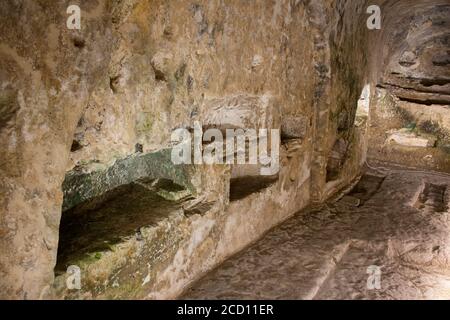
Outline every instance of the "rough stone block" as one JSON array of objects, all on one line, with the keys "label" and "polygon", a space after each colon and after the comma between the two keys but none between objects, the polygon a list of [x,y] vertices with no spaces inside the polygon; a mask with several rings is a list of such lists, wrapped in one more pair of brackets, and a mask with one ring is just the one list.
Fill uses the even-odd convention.
[{"label": "rough stone block", "polygon": [[280,128],[280,117],[278,107],[273,97],[269,95],[256,96],[244,95],[239,95],[216,99],[206,101],[203,105],[200,120],[203,126],[207,128],[228,129],[257,129],[261,128],[274,129]]},{"label": "rough stone block", "polygon": [[387,139],[387,143],[395,143],[403,146],[416,147],[423,147],[421,148],[430,147],[434,147],[436,141],[436,137],[426,136],[428,137],[422,136],[418,136],[414,133],[407,130],[401,130],[396,132],[391,133]]}]

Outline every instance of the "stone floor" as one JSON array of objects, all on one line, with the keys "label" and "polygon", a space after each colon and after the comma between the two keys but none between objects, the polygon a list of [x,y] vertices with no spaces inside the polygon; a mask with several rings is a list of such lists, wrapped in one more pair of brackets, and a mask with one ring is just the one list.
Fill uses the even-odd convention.
[{"label": "stone floor", "polygon": [[[253,245],[223,263],[196,283],[183,294],[182,299],[450,299],[450,175],[414,171],[400,168],[369,168],[356,187],[348,194],[337,201],[303,211],[274,229]],[[381,271],[380,277],[373,270]],[[377,290],[377,278],[381,286]]]}]

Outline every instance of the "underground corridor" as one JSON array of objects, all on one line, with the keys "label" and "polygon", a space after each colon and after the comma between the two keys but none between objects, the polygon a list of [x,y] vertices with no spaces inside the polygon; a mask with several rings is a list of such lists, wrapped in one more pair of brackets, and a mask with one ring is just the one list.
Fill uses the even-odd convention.
[{"label": "underground corridor", "polygon": [[20,0],[0,2],[0,117],[0,300],[21,300],[450,300],[450,0],[268,0],[256,1],[184,0],[58,1]]}]

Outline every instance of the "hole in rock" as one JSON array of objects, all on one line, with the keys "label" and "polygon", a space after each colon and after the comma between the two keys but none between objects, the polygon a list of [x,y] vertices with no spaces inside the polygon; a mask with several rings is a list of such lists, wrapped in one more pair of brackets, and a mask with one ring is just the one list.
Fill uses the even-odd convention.
[{"label": "hole in rock", "polygon": [[135,152],[140,153],[144,152],[143,151],[143,145],[139,143],[136,143],[135,146]]},{"label": "hole in rock", "polygon": [[60,235],[57,260],[55,271],[58,274],[65,271],[70,264],[76,264],[80,261],[97,256],[101,256],[101,252],[112,250],[112,246],[131,237],[138,235],[141,227],[154,225],[167,218],[172,213],[180,210],[184,201],[191,199],[190,194],[185,188],[168,179],[141,179],[106,192],[99,196],[79,204],[63,212],[60,224]]},{"label": "hole in rock", "polygon": [[74,140],[73,141],[71,147],[71,152],[75,152],[83,148],[83,146],[78,142],[80,141]]},{"label": "hole in rock", "polygon": [[384,181],[385,177],[367,174],[364,174],[354,188],[350,192],[348,195],[356,198],[360,199],[360,205],[361,205],[372,197],[379,189]]},{"label": "hole in rock", "polygon": [[416,208],[424,210],[429,209],[433,212],[444,212],[447,208],[447,204],[445,200],[446,191],[447,187],[446,185],[441,185],[425,182],[422,190],[415,205]]},{"label": "hole in rock", "polygon": [[442,86],[446,85],[450,83],[450,79],[448,78],[435,78],[431,79],[421,79],[419,83],[426,87],[435,86]]},{"label": "hole in rock", "polygon": [[118,88],[120,76],[119,74],[118,76],[110,77],[110,88],[114,94],[118,92]]},{"label": "hole in rock", "polygon": [[84,48],[85,44],[85,40],[79,37],[75,37],[74,39],[73,37],[73,43],[75,47],[80,49]]},{"label": "hole in rock", "polygon": [[278,180],[278,175],[273,175],[269,176],[244,176],[231,179],[230,184],[230,201],[240,200],[250,195],[258,192],[267,188],[273,184]]}]

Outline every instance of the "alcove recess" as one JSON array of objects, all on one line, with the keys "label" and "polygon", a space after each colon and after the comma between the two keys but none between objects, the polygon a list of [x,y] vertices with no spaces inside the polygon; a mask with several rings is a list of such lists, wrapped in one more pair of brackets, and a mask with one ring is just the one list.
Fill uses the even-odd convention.
[{"label": "alcove recess", "polygon": [[[274,184],[278,179],[278,173],[270,175],[261,175],[261,166],[258,155],[259,149],[259,140],[257,136],[252,137],[249,133],[251,129],[258,135],[260,129],[268,129],[268,152],[271,152],[270,147],[271,143],[270,139],[271,129],[280,129],[280,118],[279,107],[274,97],[268,94],[257,95],[239,94],[205,100],[201,107],[200,116],[198,120],[202,125],[203,131],[212,128],[220,130],[226,143],[234,143],[233,155],[235,160],[231,167],[230,190],[230,201],[238,201],[267,188]],[[238,158],[238,148],[238,135],[245,144],[245,163],[238,164],[237,158]],[[257,147],[256,155],[257,159],[256,163],[249,163],[250,153],[250,146],[253,142]],[[232,129],[236,134],[234,137],[226,136],[227,129]],[[226,151],[224,148],[224,158],[226,158]]]},{"label": "alcove recess", "polygon": [[164,149],[157,152],[145,154],[139,153],[117,161],[110,167],[106,169],[92,172],[85,172],[79,169],[68,172],[63,183],[64,198],[61,218],[56,273],[64,272],[69,264],[76,264],[80,260],[93,256],[130,237],[138,237],[141,227],[153,225],[168,217],[171,213],[182,210],[185,215],[203,213],[207,209],[201,202],[196,201],[197,193],[191,182],[192,168],[182,165],[173,165],[171,159],[171,149]]}]

